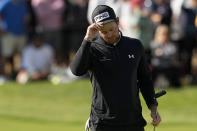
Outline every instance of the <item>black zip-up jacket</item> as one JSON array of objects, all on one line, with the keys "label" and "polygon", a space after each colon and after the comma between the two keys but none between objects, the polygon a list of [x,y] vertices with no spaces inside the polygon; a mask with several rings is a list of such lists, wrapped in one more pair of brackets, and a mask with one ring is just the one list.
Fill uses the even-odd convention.
[{"label": "black zip-up jacket", "polygon": [[90,118],[91,123],[95,125],[134,126],[145,126],[146,122],[142,116],[142,110],[139,97],[139,90],[140,90],[145,100],[148,107],[157,103],[154,97],[155,92],[152,84],[151,75],[148,67],[145,60],[145,55],[143,47],[139,40],[130,38],[129,37],[121,36],[120,41],[115,46],[111,44],[105,42],[101,36],[96,41],[90,42],[84,40],[75,57],[71,64],[71,70],[74,74],[79,76],[84,74],[88,71],[90,75],[91,82],[93,87],[93,91],[91,111]]}]

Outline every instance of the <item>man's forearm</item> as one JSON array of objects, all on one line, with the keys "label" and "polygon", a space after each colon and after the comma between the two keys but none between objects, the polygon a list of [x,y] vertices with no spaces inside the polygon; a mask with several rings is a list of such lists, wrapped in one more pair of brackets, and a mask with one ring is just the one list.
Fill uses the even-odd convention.
[{"label": "man's forearm", "polygon": [[91,42],[87,41],[88,40],[83,40],[81,47],[80,47],[75,56],[72,62],[70,68],[71,66],[71,70],[73,74],[78,76],[82,75],[86,73],[89,67],[90,63],[90,54],[89,50]]},{"label": "man's forearm", "polygon": [[150,108],[151,112],[156,114],[157,112],[157,105],[151,105]]}]

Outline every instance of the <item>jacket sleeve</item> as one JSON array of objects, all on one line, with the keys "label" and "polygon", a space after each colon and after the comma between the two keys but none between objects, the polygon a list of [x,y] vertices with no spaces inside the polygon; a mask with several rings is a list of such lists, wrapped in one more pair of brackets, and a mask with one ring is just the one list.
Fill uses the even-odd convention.
[{"label": "jacket sleeve", "polygon": [[87,72],[90,67],[90,59],[91,57],[90,52],[90,48],[91,42],[89,42],[85,40],[83,40],[83,41],[80,48],[79,49],[76,54],[72,62],[70,67],[73,74],[79,76],[83,75]]},{"label": "jacket sleeve", "polygon": [[143,97],[146,103],[149,108],[153,105],[158,105],[158,104],[155,97],[155,93],[153,85],[151,73],[147,63],[145,59],[145,53],[143,47],[142,49],[142,54],[138,68],[137,72],[138,86],[139,87]]}]

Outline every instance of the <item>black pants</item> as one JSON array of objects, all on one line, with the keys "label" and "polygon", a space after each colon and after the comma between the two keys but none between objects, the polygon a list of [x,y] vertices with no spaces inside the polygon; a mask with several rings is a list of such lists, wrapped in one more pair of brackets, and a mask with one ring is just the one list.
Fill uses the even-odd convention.
[{"label": "black pants", "polygon": [[109,126],[111,127],[107,126],[96,126],[98,127],[94,126],[91,126],[91,131],[144,131],[144,127],[125,127],[123,126],[119,127],[121,126],[115,127],[113,127]]}]

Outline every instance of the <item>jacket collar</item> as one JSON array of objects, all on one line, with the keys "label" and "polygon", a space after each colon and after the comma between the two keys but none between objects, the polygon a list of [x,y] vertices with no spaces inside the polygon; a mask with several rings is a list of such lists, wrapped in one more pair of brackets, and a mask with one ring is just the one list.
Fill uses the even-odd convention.
[{"label": "jacket collar", "polygon": [[122,38],[122,33],[123,32],[119,31],[120,36],[118,41],[115,43],[114,44],[108,43],[99,35],[96,41],[94,42],[97,42],[101,44],[108,45],[106,46],[113,47],[119,45],[120,42]]}]

